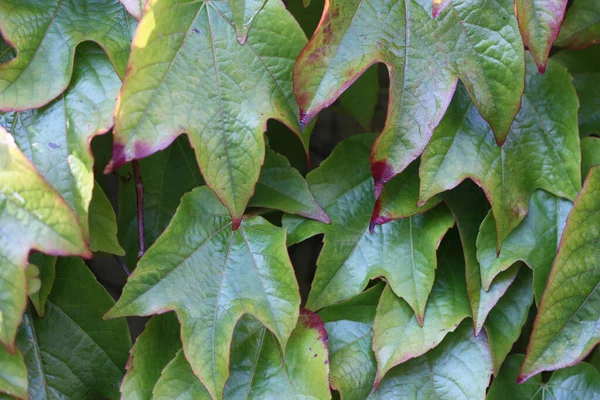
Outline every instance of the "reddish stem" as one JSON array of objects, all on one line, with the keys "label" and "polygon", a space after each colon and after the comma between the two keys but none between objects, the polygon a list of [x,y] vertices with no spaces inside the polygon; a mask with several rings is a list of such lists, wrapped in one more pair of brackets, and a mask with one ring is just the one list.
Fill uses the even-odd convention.
[{"label": "reddish stem", "polygon": [[143,204],[143,184],[139,164],[137,160],[133,160],[132,165],[134,174],[134,178],[136,190],[137,206],[137,216],[138,234],[139,244],[138,259],[142,257],[146,250],[144,235],[144,227]]}]

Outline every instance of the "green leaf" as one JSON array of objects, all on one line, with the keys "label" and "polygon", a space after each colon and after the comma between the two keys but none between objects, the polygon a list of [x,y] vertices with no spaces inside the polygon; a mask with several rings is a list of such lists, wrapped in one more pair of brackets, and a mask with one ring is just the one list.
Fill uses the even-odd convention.
[{"label": "green leaf", "polygon": [[113,124],[113,111],[121,82],[109,60],[101,49],[93,44],[88,43],[79,47],[76,54],[72,80],[67,90],[53,102],[42,108],[28,111],[0,114],[0,124],[13,135],[18,146],[32,162],[40,173],[61,195],[77,215],[87,242],[90,238],[88,215],[94,185],[93,170],[94,159],[91,153],[90,143],[94,136],[107,132]]},{"label": "green leaf", "polygon": [[408,304],[397,296],[387,287],[383,292],[377,310],[374,327],[373,346],[378,366],[377,371],[376,386],[390,369],[413,358],[421,356],[437,346],[449,332],[454,331],[464,319],[470,315],[469,301],[467,295],[464,277],[464,261],[460,252],[452,251],[450,247],[458,247],[452,242],[452,246],[442,245],[439,255],[440,265],[436,274],[436,279],[424,313],[426,317],[423,326],[419,325],[417,318]]},{"label": "green leaf", "polygon": [[308,174],[307,180],[318,203],[322,205],[331,219],[331,225],[307,222],[307,236],[325,233],[324,245],[317,263],[317,269],[307,303],[307,308],[315,310],[347,299],[360,293],[367,285],[370,279],[384,277],[394,291],[409,303],[422,323],[426,303],[434,281],[436,265],[436,249],[441,239],[454,222],[452,216],[445,207],[439,207],[426,213],[372,227],[374,232],[369,232],[370,216],[374,206],[373,183],[369,169],[369,150],[373,135],[359,135],[342,142],[320,166]]},{"label": "green leaf", "polygon": [[372,131],[372,123],[379,96],[379,86],[377,64],[366,70],[339,98],[342,109],[355,118],[362,128],[367,132]]},{"label": "green leaf", "polygon": [[577,98],[569,75],[565,69],[550,59],[545,75],[539,74],[531,57],[528,54],[527,83],[521,108],[502,147],[497,146],[492,132],[468,97],[465,89],[458,89],[448,111],[436,131],[423,155],[420,170],[422,203],[436,194],[454,187],[466,178],[470,178],[483,188],[492,207],[498,238],[497,251],[511,231],[519,225],[527,213],[528,202],[535,189],[543,189],[558,196],[573,199],[581,186],[579,138],[577,128]]},{"label": "green leaf", "polygon": [[120,1],[128,12],[131,15],[137,20],[139,21],[141,19],[144,7],[145,0],[121,0]]},{"label": "green leaf", "polygon": [[484,326],[487,333],[494,367],[494,375],[497,376],[501,366],[517,340],[521,334],[523,327],[527,321],[529,310],[533,302],[532,279],[530,271],[525,268],[520,268],[519,276],[490,312]]},{"label": "green leaf", "polygon": [[122,256],[126,254],[117,239],[117,225],[115,213],[106,195],[97,182],[95,182],[93,190],[92,197],[89,208],[90,244],[91,251],[99,251]]},{"label": "green leaf", "polygon": [[[276,338],[256,321],[248,316],[243,317],[237,325],[232,344],[232,355],[231,376],[225,388],[224,398],[247,399],[268,399],[280,397],[326,399],[331,398],[328,379],[327,337],[322,322],[316,314],[303,310],[300,315],[297,325],[291,335],[284,355],[278,346]],[[154,389],[153,399],[211,399],[206,390],[194,375],[182,352],[179,352],[173,361],[167,365]]]},{"label": "green leaf", "polygon": [[581,360],[590,352],[600,339],[600,230],[600,167],[593,167],[582,190],[575,201],[573,209],[569,215],[558,252],[537,314],[523,366],[519,374],[519,381],[523,381],[542,371],[559,369],[573,364]]},{"label": "green leaf", "polygon": [[152,391],[161,374],[161,372],[181,348],[180,327],[176,317],[173,312],[155,316],[147,323],[144,330],[136,340],[135,344],[131,351],[127,365],[127,371],[120,388],[122,398],[130,400],[148,400],[152,398]]},{"label": "green leaf", "polygon": [[0,297],[0,342],[13,351],[16,333],[26,306],[27,297],[25,272],[29,251],[33,249],[54,255],[79,255],[85,257],[91,257],[75,215],[60,196],[38,173],[35,168],[18,148],[10,135],[0,126]]},{"label": "green leaf", "polygon": [[242,45],[246,42],[250,28],[256,16],[264,6],[267,0],[229,0],[229,4],[230,6],[238,42]]},{"label": "green leaf", "polygon": [[477,257],[480,263],[481,277],[483,288],[488,291],[496,276],[501,272],[506,270],[518,261],[524,261],[533,271],[533,282],[536,304],[540,302],[560,241],[567,217],[574,205],[568,200],[560,198],[538,189],[532,196],[530,202],[529,212],[523,221],[516,229],[512,231],[503,244],[499,256],[497,256],[496,248],[497,240],[493,215],[489,212],[481,225],[477,241]]},{"label": "green leaf", "polygon": [[284,354],[279,348],[275,336],[256,323],[250,324],[245,328],[240,326],[246,321],[242,320],[238,326],[239,333],[232,343],[232,359],[231,376],[225,389],[224,399],[244,398],[253,399],[272,399],[279,398],[283,395],[290,398],[331,399],[328,379],[329,369],[327,342],[327,333],[319,316],[307,310],[301,310],[297,325],[291,335]]},{"label": "green leaf", "polygon": [[94,398],[118,399],[119,395],[118,388],[122,378],[127,357],[131,344],[126,320],[102,321],[102,316],[115,302],[80,259],[72,258],[60,258],[56,265],[56,278],[53,289],[48,299],[44,318],[39,318],[28,308],[19,331],[17,343],[27,365],[29,385],[29,397],[34,399],[58,396],[75,399]]},{"label": "green leaf", "polygon": [[547,61],[552,45],[558,36],[567,6],[568,0],[515,0],[515,7],[516,13],[524,43],[529,49],[540,72],[544,74],[546,67]]},{"label": "green leaf", "polygon": [[194,374],[181,349],[176,355],[174,359],[167,364],[153,390],[151,398],[155,400],[166,400],[170,399],[187,400],[208,400],[212,398],[207,391]]},{"label": "green leaf", "polygon": [[319,205],[310,191],[307,183],[299,172],[294,168],[292,168],[288,160],[284,157],[267,148],[265,160],[261,173],[254,195],[249,202],[249,206],[270,208],[281,210],[287,213],[296,214],[325,223],[330,223],[329,218],[325,212]]},{"label": "green leaf", "polygon": [[415,161],[408,166],[403,173],[398,175],[385,186],[380,196],[376,201],[372,217],[371,222],[375,224],[383,224],[397,219],[404,218],[427,211],[437,205],[442,199],[441,195],[434,196],[422,205],[418,205],[419,197],[419,189],[420,181],[418,176],[420,161]]},{"label": "green leaf", "polygon": [[303,32],[279,0],[269,0],[255,19],[246,43],[242,47],[237,41],[228,4],[223,2],[190,2],[186,0],[160,0],[149,3],[133,41],[128,74],[124,82],[115,116],[115,141],[111,169],[115,169],[132,160],[145,157],[167,147],[180,134],[187,133],[207,185],[211,187],[230,211],[234,221],[234,227],[238,225],[258,179],[265,152],[263,133],[268,119],[273,118],[282,122],[299,134],[299,114],[292,87],[292,67],[306,40]]},{"label": "green leaf", "polygon": [[17,350],[12,354],[2,346],[0,346],[0,398],[4,392],[4,394],[15,396],[18,398],[27,398],[27,369],[24,362],[23,356],[19,350]]},{"label": "green leaf", "polygon": [[489,209],[484,193],[472,182],[465,181],[452,191],[444,193],[444,200],[449,206],[455,218],[462,243],[465,260],[466,284],[473,317],[473,324],[476,335],[480,332],[489,313],[499,300],[506,292],[517,276],[519,267],[515,265],[497,276],[488,291],[484,290],[481,284],[480,266],[476,257],[476,240],[481,222],[487,213]]},{"label": "green leaf", "polygon": [[285,230],[273,226],[261,217],[246,218],[238,230],[232,232],[232,222],[225,208],[207,187],[201,187],[184,196],[180,205],[168,228],[145,254],[130,277],[117,304],[108,312],[107,317],[159,314],[169,310],[175,310],[182,325],[181,334],[185,353],[195,373],[214,397],[221,397],[228,374],[230,344],[235,324],[241,316],[248,313],[254,315],[272,331],[284,348],[296,323],[300,301],[298,288],[285,244]]},{"label": "green leaf", "polygon": [[589,364],[583,362],[571,367],[554,372],[548,382],[544,383],[541,376],[537,376],[526,383],[520,384],[516,383],[518,372],[524,356],[519,354],[515,354],[508,357],[499,375],[494,381],[487,396],[487,400],[503,400],[508,398],[516,400],[536,400],[551,399],[556,400],[589,399],[597,400],[600,396],[600,372]]},{"label": "green leaf", "polygon": [[593,46],[583,50],[572,51],[568,50],[563,50],[554,55],[552,59],[565,66],[573,77],[573,83],[577,92],[580,104],[578,120],[580,132],[580,137],[584,137],[593,133],[600,134],[600,115],[597,111],[600,106],[600,86],[596,84],[600,79],[600,46]]},{"label": "green leaf", "polygon": [[582,139],[581,143],[582,153],[582,177],[585,178],[588,174],[590,170],[593,166],[600,165],[600,138],[594,137],[589,137]]},{"label": "green leaf", "polygon": [[[144,187],[144,234],[147,247],[151,246],[169,224],[184,194],[204,183],[188,141],[182,137],[177,139],[166,149],[139,161],[140,170]],[[125,248],[127,265],[132,267],[137,264],[138,242],[137,209],[136,190],[131,165],[129,164],[119,169],[118,174],[123,178],[119,180],[119,211],[117,219],[119,240]]]},{"label": "green leaf", "polygon": [[600,42],[600,4],[595,0],[576,0],[567,12],[564,20],[557,40],[555,44],[560,47],[579,48],[584,48]]},{"label": "green leaf", "polygon": [[[85,41],[92,41],[102,46],[120,77],[124,77],[133,32],[136,27],[135,21],[127,13],[118,0],[71,0],[67,1],[55,0],[5,0],[0,3],[0,27],[5,40],[15,46],[17,57],[0,65],[0,110],[23,110],[40,107],[48,103],[62,93],[67,87],[72,79],[74,53],[76,46]],[[87,113],[83,116],[89,117],[90,109],[80,105]]]},{"label": "green leaf", "polygon": [[347,301],[322,309],[319,314],[325,324],[325,328],[328,334],[329,359],[330,363],[330,384],[333,389],[338,391],[344,400],[364,400],[372,391],[376,373],[376,360],[372,349],[373,323],[381,293],[385,286],[382,282]]},{"label": "green leaf", "polygon": [[390,371],[383,380],[375,392],[370,395],[367,399],[402,399],[409,398],[449,400],[468,400],[483,399],[492,371],[492,366],[486,334],[475,336],[469,324],[463,323],[455,332],[448,335],[440,345],[420,357],[401,364]]},{"label": "green leaf", "polygon": [[39,269],[39,276],[41,283],[40,289],[35,293],[29,295],[32,304],[40,317],[44,317],[45,313],[45,304],[54,283],[56,273],[55,269],[56,267],[57,257],[49,256],[36,252],[29,256],[29,262],[35,264]]},{"label": "green leaf", "polygon": [[521,78],[524,73],[523,44],[519,33],[512,0],[499,0],[494,2],[454,0],[435,21],[417,0],[391,2],[380,0],[333,0],[328,3],[319,26],[307,46],[300,55],[294,70],[294,81],[301,113],[301,121],[304,125],[323,109],[331,104],[373,63],[384,62],[390,71],[390,93],[386,125],[374,145],[372,155],[372,171],[376,184],[376,198],[385,183],[399,173],[420,155],[447,108],[459,78],[464,82],[486,120],[490,122],[500,143],[504,141],[519,106],[524,82]]}]

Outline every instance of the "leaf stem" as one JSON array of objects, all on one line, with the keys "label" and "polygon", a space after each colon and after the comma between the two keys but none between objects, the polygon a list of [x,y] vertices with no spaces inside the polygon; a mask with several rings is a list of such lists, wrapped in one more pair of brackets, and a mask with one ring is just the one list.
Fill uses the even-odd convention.
[{"label": "leaf stem", "polygon": [[138,259],[142,257],[146,250],[144,235],[144,227],[143,204],[143,184],[139,164],[137,160],[133,160],[132,165],[134,174],[134,178],[136,190],[137,206],[137,216],[138,234],[139,244]]},{"label": "leaf stem", "polygon": [[116,255],[114,255],[115,258],[119,264],[123,269],[127,276],[129,276],[131,273],[124,261],[120,256]]}]

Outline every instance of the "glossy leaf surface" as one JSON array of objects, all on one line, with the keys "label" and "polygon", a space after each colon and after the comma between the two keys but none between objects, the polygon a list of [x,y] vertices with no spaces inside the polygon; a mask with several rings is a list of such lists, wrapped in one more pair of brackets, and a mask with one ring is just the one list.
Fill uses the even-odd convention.
[{"label": "glossy leaf surface", "polygon": [[238,42],[243,45],[246,40],[253,21],[264,5],[267,0],[229,0],[229,4],[231,8],[233,20],[235,26]]},{"label": "glossy leaf surface", "polygon": [[532,195],[528,214],[520,225],[505,239],[498,257],[496,251],[496,245],[497,241],[493,216],[489,212],[482,223],[477,240],[477,255],[480,265],[483,288],[488,290],[497,274],[509,268],[517,261],[524,261],[534,272],[533,284],[537,305],[540,301],[559,245],[567,217],[573,206],[570,201],[554,196],[543,191],[539,190]]},{"label": "glossy leaf surface", "polygon": [[266,152],[265,162],[262,168],[260,177],[257,183],[255,192],[249,203],[249,206],[270,208],[281,210],[287,213],[300,215],[307,218],[311,218],[324,223],[330,223],[329,218],[325,212],[319,205],[310,191],[307,183],[300,173],[290,165],[289,161],[283,156],[268,148]]},{"label": "glossy leaf surface", "polygon": [[[224,398],[249,399],[292,398],[304,398],[327,399],[331,397],[329,389],[328,372],[327,337],[322,323],[318,316],[308,311],[302,311],[296,327],[291,334],[284,356],[281,351],[273,334],[256,321],[248,316],[243,317],[237,325],[232,344],[232,352],[231,375],[224,390]],[[181,351],[173,361],[167,365],[155,387],[153,393],[155,399],[211,399],[206,390],[193,374]]]},{"label": "glossy leaf surface", "polygon": [[489,314],[484,327],[488,335],[490,350],[494,367],[494,375],[497,376],[501,366],[515,343],[519,337],[528,317],[529,310],[533,302],[532,277],[530,271],[521,266],[519,275],[515,281],[501,298]]},{"label": "glossy leaf surface", "polygon": [[135,19],[139,21],[140,20],[142,15],[145,2],[144,0],[120,0],[120,1],[126,9]]},{"label": "glossy leaf surface", "polygon": [[524,43],[529,49],[541,74],[545,71],[548,57],[553,43],[557,39],[567,6],[568,0],[515,0],[515,7],[516,13]]},{"label": "glossy leaf surface", "polygon": [[254,315],[272,331],[284,348],[297,319],[300,300],[297,284],[285,245],[285,231],[272,225],[260,217],[245,219],[238,230],[232,232],[232,222],[227,211],[207,187],[200,187],[185,196],[168,228],[146,253],[129,279],[116,306],[108,313],[109,317],[159,314],[169,310],[176,312],[181,323],[181,335],[186,356],[196,374],[214,397],[220,397],[229,374],[229,347],[237,320],[246,313]]},{"label": "glossy leaf surface", "polygon": [[163,370],[181,348],[180,329],[175,313],[167,313],[153,317],[147,323],[143,332],[136,340],[135,344],[130,353],[127,365],[127,371],[120,388],[122,398],[129,400],[148,400],[152,398],[152,391]]},{"label": "glossy leaf surface", "polygon": [[573,48],[584,48],[600,42],[600,4],[594,0],[576,0],[568,10],[562,25],[560,33],[556,43],[557,46]]},{"label": "glossy leaf surface", "polygon": [[80,227],[74,214],[57,192],[40,176],[35,168],[17,147],[12,136],[0,126],[0,290],[0,342],[13,350],[16,332],[26,306],[27,296],[25,271],[29,251],[33,249],[54,255],[79,255],[89,257],[91,253],[85,243]]},{"label": "glossy leaf surface", "polygon": [[470,310],[464,278],[464,261],[460,252],[453,251],[443,244],[440,253],[440,265],[436,273],[436,279],[425,310],[425,318],[423,326],[419,325],[417,318],[410,306],[403,300],[399,298],[387,287],[382,294],[377,310],[374,327],[373,347],[377,360],[378,369],[376,383],[380,381],[390,369],[413,358],[421,356],[437,346],[449,332],[454,331],[463,320],[470,315]]},{"label": "glossy leaf surface", "polygon": [[115,212],[108,198],[96,181],[93,188],[92,197],[89,208],[90,249],[95,252],[100,251],[111,254],[123,256],[125,252],[118,242],[117,235],[117,225]]},{"label": "glossy leaf surface", "polygon": [[563,67],[551,61],[544,75],[539,74],[532,59],[528,55],[527,82],[521,108],[502,147],[497,146],[491,130],[468,97],[464,89],[458,89],[447,113],[436,131],[423,155],[420,171],[422,203],[436,194],[454,187],[468,176],[483,188],[490,203],[496,224],[498,244],[498,250],[510,232],[521,223],[527,213],[529,199],[535,189],[540,188],[561,197],[573,200],[580,187],[580,155],[577,125],[577,97],[571,82],[571,78]]},{"label": "glossy leaf surface", "polygon": [[506,292],[518,274],[518,266],[514,266],[499,275],[493,283],[488,291],[484,290],[481,283],[480,266],[476,257],[476,241],[480,225],[489,209],[484,193],[474,183],[466,181],[453,190],[444,194],[444,199],[454,215],[462,244],[465,261],[465,271],[467,291],[472,310],[473,324],[476,333],[479,334],[489,313],[499,300]]},{"label": "glossy leaf surface", "polygon": [[580,106],[578,119],[581,137],[587,136],[593,133],[600,134],[600,115],[597,111],[600,107],[600,86],[596,84],[600,79],[600,46],[596,45],[583,50],[561,50],[551,58],[567,68],[569,73],[573,76],[573,83],[575,87],[579,98]]},{"label": "glossy leaf surface", "polygon": [[116,98],[121,82],[109,60],[100,48],[88,43],[79,47],[76,54],[72,79],[67,90],[54,101],[42,108],[20,112],[0,113],[0,125],[12,134],[18,146],[35,166],[40,173],[56,190],[76,213],[86,239],[89,244],[89,229],[88,214],[94,185],[93,168],[94,161],[90,148],[90,143],[94,136],[105,133],[110,129],[113,123],[113,111],[116,104]]},{"label": "glossy leaf surface", "polygon": [[301,111],[301,121],[305,125],[321,110],[334,102],[346,88],[372,64],[381,62],[386,64],[390,72],[390,97],[386,126],[374,145],[372,153],[372,169],[378,195],[383,185],[420,155],[448,106],[458,78],[464,82],[482,113],[492,126],[500,143],[504,141],[512,121],[518,110],[523,87],[524,62],[522,44],[512,2],[507,0],[493,2],[453,0],[435,21],[419,1],[413,0],[394,2],[379,0],[332,1],[327,2],[319,27],[301,54],[294,70],[294,82]]},{"label": "glossy leaf surface", "polygon": [[510,356],[503,366],[499,376],[495,379],[490,389],[487,399],[492,400],[510,399],[519,400],[539,400],[548,399],[561,400],[584,399],[596,400],[600,398],[600,372],[589,364],[583,363],[554,372],[548,382],[543,383],[540,375],[522,384],[516,384],[518,372],[524,356],[516,354]]},{"label": "glossy leaf surface", "polygon": [[73,258],[60,258],[56,266],[56,281],[46,304],[45,318],[39,318],[28,308],[18,335],[17,343],[27,365],[29,385],[29,395],[30,399],[75,398],[98,398],[119,399],[118,387],[123,376],[127,355],[131,345],[126,320],[104,321],[101,317],[115,302],[98,282],[81,260]]},{"label": "glossy leaf surface", "polygon": [[385,285],[380,283],[347,301],[322,309],[319,314],[324,322],[328,337],[330,369],[330,384],[333,389],[338,391],[344,400],[363,400],[372,392],[376,374],[376,360],[372,348],[373,324],[378,303]]},{"label": "glossy leaf surface", "polygon": [[394,368],[387,374],[375,392],[370,395],[367,399],[386,399],[415,398],[449,400],[468,400],[483,399],[492,371],[492,365],[486,335],[474,336],[472,328],[467,323],[463,323],[454,333],[449,334],[439,346],[420,357],[409,361]]},{"label": "glossy leaf surface", "polygon": [[524,363],[519,374],[519,380],[523,381],[542,371],[559,369],[573,364],[584,358],[600,340],[600,167],[594,167],[590,172],[582,190],[575,201],[573,209],[569,215],[557,255],[537,314]]},{"label": "glossy leaf surface", "polygon": [[265,154],[263,133],[269,118],[278,119],[299,134],[298,110],[292,87],[292,66],[306,40],[302,31],[279,0],[269,0],[253,22],[254,28],[243,46],[238,43],[232,23],[231,10],[225,2],[189,2],[181,0],[160,0],[149,3],[132,44],[132,52],[129,64],[130,72],[124,82],[115,116],[115,143],[111,168],[117,168],[131,160],[145,157],[168,146],[180,134],[187,133],[206,182],[230,211],[237,227],[254,189]]},{"label": "glossy leaf surface", "polygon": [[[389,283],[394,292],[403,297],[415,311],[421,323],[429,294],[433,285],[437,263],[436,250],[441,238],[454,222],[448,210],[441,206],[430,212],[372,227],[373,233],[369,232],[370,219],[374,204],[372,180],[369,169],[369,150],[373,135],[358,135],[339,144],[330,157],[308,175],[307,180],[316,199],[324,208],[331,220],[331,226],[310,221],[299,222],[290,234],[292,241],[300,234],[305,238],[321,233],[325,234],[324,245],[317,263],[317,269],[306,307],[315,310],[345,300],[361,292],[371,279],[383,276]],[[299,221],[289,218],[287,224],[295,224]]]},{"label": "glossy leaf surface", "polygon": [[129,56],[131,39],[136,26],[135,20],[129,16],[118,0],[5,0],[0,5],[0,29],[5,40],[16,48],[17,54],[15,58],[0,65],[0,110],[22,110],[43,106],[61,94],[67,87],[72,78],[74,54],[76,46],[85,41],[93,41],[100,45],[106,52],[114,68],[121,77],[125,74],[127,60]]}]

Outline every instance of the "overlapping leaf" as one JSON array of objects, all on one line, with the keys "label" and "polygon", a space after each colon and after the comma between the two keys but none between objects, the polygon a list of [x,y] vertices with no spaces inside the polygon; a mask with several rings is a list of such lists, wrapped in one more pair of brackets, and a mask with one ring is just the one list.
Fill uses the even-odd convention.
[{"label": "overlapping leaf", "polygon": [[434,281],[436,264],[436,249],[443,235],[454,223],[452,216],[445,207],[441,206],[426,213],[372,227],[374,232],[369,232],[370,219],[374,204],[373,183],[369,168],[369,150],[374,135],[359,135],[342,142],[319,168],[310,172],[306,178],[316,199],[323,207],[331,219],[331,225],[293,218],[286,218],[285,223],[290,229],[290,239],[292,243],[320,233],[325,233],[324,246],[317,262],[317,269],[307,303],[307,307],[315,310],[347,299],[361,292],[367,285],[370,279],[385,277],[394,292],[406,300],[414,310],[422,324],[428,296]]},{"label": "overlapping leaf", "polygon": [[330,219],[314,198],[310,191],[307,183],[299,172],[295,169],[291,167],[289,162],[285,157],[280,155],[269,149],[267,149],[265,160],[255,192],[249,203],[250,206],[271,208],[281,210],[287,213],[300,215],[309,218],[325,223],[329,223]]},{"label": "overlapping leaf", "polygon": [[539,308],[523,365],[519,375],[519,381],[523,381],[542,371],[553,370],[566,367],[583,359],[600,340],[600,171],[600,167],[593,167],[590,172],[583,189],[575,201],[573,209],[569,215],[556,258]]},{"label": "overlapping leaf", "polygon": [[115,211],[106,195],[96,181],[93,188],[92,198],[89,207],[89,220],[90,242],[90,249],[95,252],[99,251],[122,256],[126,254],[120,245],[117,238],[117,227]]},{"label": "overlapping leaf", "polygon": [[142,15],[145,2],[144,0],[120,0],[120,1],[126,9],[135,19],[139,21],[140,20]]},{"label": "overlapping leaf", "polygon": [[126,65],[130,50],[131,39],[136,26],[135,20],[129,16],[118,0],[8,0],[0,2],[0,30],[5,40],[14,45],[17,54],[15,58],[0,65],[0,110],[23,110],[43,106],[62,93],[67,87],[71,79],[75,49],[78,44],[84,41],[94,41],[104,49],[117,72],[121,78],[125,73]]},{"label": "overlapping leaf", "polygon": [[26,306],[27,296],[25,278],[25,272],[29,250],[34,249],[53,255],[78,255],[89,257],[91,253],[86,245],[76,217],[64,201],[40,175],[15,144],[13,137],[0,127],[0,316],[0,342],[13,350],[16,332]]},{"label": "overlapping leaf", "polygon": [[544,74],[549,53],[554,42],[557,39],[566,10],[568,0],[515,0],[515,8],[520,29],[524,43],[531,52],[539,71]]},{"label": "overlapping leaf", "polygon": [[490,348],[494,369],[494,375],[497,376],[504,361],[519,337],[528,317],[529,310],[533,302],[532,278],[530,271],[522,266],[518,277],[490,312],[484,326],[488,336]]},{"label": "overlapping leaf", "polygon": [[120,388],[122,398],[128,400],[148,400],[152,398],[152,391],[163,370],[181,348],[180,326],[173,312],[155,316],[147,323],[144,330],[136,340],[135,344],[130,353],[127,365],[127,371]]},{"label": "overlapping leaf", "polygon": [[[90,142],[94,136],[107,132],[113,124],[113,111],[121,82],[113,67],[102,50],[95,45],[87,43],[79,47],[76,54],[72,80],[67,90],[54,101],[42,108],[28,111],[18,112],[0,113],[0,125],[12,134],[18,146],[37,168],[40,173],[56,190],[76,213],[88,244],[90,233],[88,214],[94,186],[93,167],[94,160],[90,150]],[[103,242],[97,242],[97,250],[112,251],[113,247],[99,246]]]},{"label": "overlapping leaf", "polygon": [[523,384],[516,384],[518,372],[524,356],[516,354],[510,356],[503,366],[499,376],[494,381],[487,396],[487,400],[503,400],[508,398],[516,400],[535,400],[546,399],[561,400],[584,399],[596,400],[600,398],[600,372],[588,363],[583,363],[554,372],[548,382],[542,382],[542,377],[538,376]]},{"label": "overlapping leaf", "polygon": [[[139,161],[144,187],[144,201],[145,235],[146,245],[150,246],[164,230],[173,216],[182,196],[187,192],[204,183],[195,160],[193,152],[184,138],[178,138],[168,148]],[[310,192],[307,183],[297,170],[292,167],[284,157],[267,148],[265,160],[255,192],[249,204],[250,206],[275,208],[288,213],[298,214],[325,222],[330,221]],[[134,266],[137,262],[138,235],[136,191],[131,166],[125,166],[118,171],[122,178],[119,187],[119,215],[118,219],[120,238],[127,250],[127,265]]]},{"label": "overlapping leaf", "polygon": [[527,83],[520,110],[502,147],[497,146],[492,132],[468,97],[465,89],[458,89],[447,113],[435,132],[423,155],[420,170],[422,202],[443,191],[454,187],[467,177],[478,183],[485,191],[492,208],[497,230],[498,249],[511,231],[520,224],[527,213],[529,198],[534,191],[539,188],[568,199],[573,199],[581,186],[579,138],[577,128],[577,98],[568,73],[564,68],[550,60],[545,75],[539,74],[531,57],[528,54]]},{"label": "overlapping leaf", "polygon": [[32,304],[40,317],[44,317],[45,313],[45,304],[53,286],[56,274],[56,267],[57,257],[45,255],[41,253],[32,253],[29,258],[30,265],[33,264],[37,266],[39,270],[39,277],[41,284],[38,291],[29,295]]},{"label": "overlapping leaf", "polygon": [[371,65],[378,62],[384,62],[390,71],[390,93],[386,125],[374,145],[372,153],[372,171],[378,194],[385,183],[401,171],[420,155],[448,106],[458,78],[464,82],[478,107],[495,132],[499,143],[504,141],[512,121],[518,110],[523,87],[524,65],[522,43],[511,0],[500,0],[492,2],[453,0],[435,21],[419,1],[413,0],[394,2],[379,0],[361,0],[341,1],[334,0],[327,3],[319,26],[309,43],[300,55],[294,70],[294,84],[300,107],[302,124],[306,124],[321,110],[334,102],[341,93]]},{"label": "overlapping leaf", "polygon": [[333,389],[338,391],[344,400],[363,400],[372,392],[376,374],[376,360],[372,348],[373,325],[377,307],[384,285],[380,283],[347,301],[322,309],[319,314],[324,322],[328,337],[330,369],[330,384]]},{"label": "overlapping leaf", "polygon": [[379,399],[383,400],[392,399],[417,398],[447,400],[467,400],[484,399],[486,390],[492,371],[492,365],[486,335],[482,334],[475,336],[469,324],[463,323],[456,331],[448,335],[441,344],[424,355],[395,367],[385,377],[375,392],[370,395],[367,399]]},{"label": "overlapping leaf", "polygon": [[29,307],[19,331],[17,342],[18,347],[23,354],[27,368],[29,384],[29,395],[31,399],[64,397],[69,398],[98,398],[119,399],[118,387],[123,376],[127,355],[131,345],[126,320],[104,321],[101,316],[114,304],[114,300],[97,281],[81,260],[60,258],[56,266],[56,278],[54,286],[46,304],[45,318],[38,318]]},{"label": "overlapping leaf", "polygon": [[[436,279],[425,312],[425,320],[423,326],[419,325],[417,318],[410,306],[403,300],[399,298],[387,287],[381,296],[374,325],[373,348],[378,364],[376,386],[390,369],[410,359],[421,356],[439,344],[447,334],[457,328],[461,321],[470,315],[470,311],[464,277],[465,271],[461,252],[453,251],[443,244],[440,253],[440,265],[436,273]],[[452,246],[456,248],[456,244],[453,240]]]},{"label": "overlapping leaf", "polygon": [[[331,397],[328,380],[328,369],[327,340],[323,325],[318,316],[309,312],[302,311],[296,327],[292,333],[284,356],[279,348],[275,337],[255,320],[247,316],[242,318],[238,324],[232,343],[232,356],[231,375],[224,390],[224,398],[249,399],[290,398],[304,398],[327,399]],[[182,352],[179,352],[163,371],[153,390],[153,399],[211,399],[207,391],[194,375]]]},{"label": "overlapping leaf", "polygon": [[108,316],[142,315],[159,314],[169,310],[175,310],[182,325],[181,332],[185,354],[194,371],[213,397],[220,397],[229,374],[229,347],[237,320],[244,314],[253,314],[272,331],[283,348],[296,324],[300,300],[298,288],[286,248],[285,231],[272,225],[260,217],[244,219],[239,230],[232,231],[232,222],[225,208],[207,187],[201,187],[184,196],[180,205],[168,228],[146,253],[129,279],[121,297]]},{"label": "overlapping leaf", "polygon": [[253,192],[265,155],[263,134],[268,118],[278,119],[299,134],[298,108],[293,94],[291,72],[293,64],[306,40],[303,32],[279,0],[269,0],[253,22],[254,28],[243,46],[238,43],[233,26],[230,7],[225,2],[190,2],[182,0],[159,0],[149,3],[133,41],[128,73],[121,91],[115,119],[115,143],[111,168],[117,168],[131,160],[145,157],[166,147],[180,134],[187,133],[205,180],[230,211],[236,227]]},{"label": "overlapping leaf", "polygon": [[596,137],[589,137],[582,139],[582,177],[585,178],[593,166],[600,165],[600,138]]},{"label": "overlapping leaf", "polygon": [[497,240],[493,215],[489,212],[481,225],[477,241],[477,256],[480,266],[483,288],[488,291],[496,276],[501,272],[509,268],[517,261],[524,261],[534,272],[533,284],[537,305],[540,302],[560,241],[567,217],[573,206],[571,202],[539,190],[532,195],[528,214],[520,225],[505,240],[498,256],[496,249]]},{"label": "overlapping leaf", "polygon": [[584,137],[593,133],[597,134],[600,133],[600,115],[597,111],[600,107],[600,86],[596,84],[600,79],[600,46],[593,46],[584,50],[562,50],[551,58],[567,68],[569,73],[573,76],[573,83],[577,92],[580,104],[578,120],[580,132],[580,137]]},{"label": "overlapping leaf", "polygon": [[457,188],[444,194],[444,199],[449,206],[455,218],[462,243],[465,261],[466,281],[467,291],[472,310],[473,324],[476,334],[480,332],[490,312],[507,290],[518,274],[518,266],[513,266],[496,277],[488,292],[483,289],[481,282],[480,266],[476,257],[476,241],[480,225],[489,209],[485,196],[473,182],[465,181]]},{"label": "overlapping leaf", "polygon": [[583,48],[600,42],[600,4],[594,0],[576,0],[567,12],[561,28],[560,33],[556,42],[557,46],[573,48]]}]

